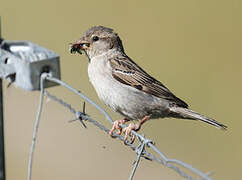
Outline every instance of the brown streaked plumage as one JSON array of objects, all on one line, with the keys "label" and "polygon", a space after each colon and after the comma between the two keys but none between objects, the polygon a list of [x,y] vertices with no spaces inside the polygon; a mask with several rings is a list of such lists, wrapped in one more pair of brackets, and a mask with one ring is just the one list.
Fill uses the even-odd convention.
[{"label": "brown streaked plumage", "polygon": [[168,100],[174,104],[175,105],[187,108],[188,106],[185,102],[178,98],[167,88],[160,82],[153,78],[127,56],[120,56],[122,57],[117,56],[117,57],[110,59],[110,63],[112,68],[113,68],[112,74],[115,79],[125,84],[133,87],[137,89],[153,95],[157,97],[162,98]]}]

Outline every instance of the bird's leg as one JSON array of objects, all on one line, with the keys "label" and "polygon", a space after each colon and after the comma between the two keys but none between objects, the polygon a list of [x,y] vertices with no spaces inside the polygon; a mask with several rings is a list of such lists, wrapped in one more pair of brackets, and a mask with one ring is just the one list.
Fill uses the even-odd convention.
[{"label": "bird's leg", "polygon": [[125,118],[121,120],[117,120],[113,122],[113,125],[110,131],[109,132],[109,133],[112,137],[113,130],[114,132],[117,128],[119,131],[117,133],[119,136],[122,132],[122,127],[121,129],[120,124],[124,124],[129,120]]},{"label": "bird's leg", "polygon": [[[124,128],[123,131],[125,135],[124,138],[124,142],[126,142],[126,141],[131,134],[132,129],[133,130],[136,131],[136,132],[140,130],[143,123],[144,124],[148,119],[149,121],[150,116],[146,116],[142,119],[138,121],[140,122],[136,123],[138,124],[130,123],[128,127]],[[135,135],[132,135],[131,138],[130,144],[131,142],[131,144],[133,143],[135,139]]]}]

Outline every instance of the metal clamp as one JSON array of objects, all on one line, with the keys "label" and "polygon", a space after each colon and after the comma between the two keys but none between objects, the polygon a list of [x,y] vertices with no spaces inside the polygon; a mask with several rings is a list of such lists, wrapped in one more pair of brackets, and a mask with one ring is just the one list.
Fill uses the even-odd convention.
[{"label": "metal clamp", "polygon": [[[31,91],[36,90],[40,90],[40,77],[43,72],[51,73],[53,77],[60,79],[60,68],[59,55],[58,55],[52,51],[42,47],[38,45],[28,41],[12,41],[2,40],[2,42],[0,41],[0,79],[6,79],[12,83],[16,86]],[[57,85],[56,83],[46,81],[45,88]]]}]

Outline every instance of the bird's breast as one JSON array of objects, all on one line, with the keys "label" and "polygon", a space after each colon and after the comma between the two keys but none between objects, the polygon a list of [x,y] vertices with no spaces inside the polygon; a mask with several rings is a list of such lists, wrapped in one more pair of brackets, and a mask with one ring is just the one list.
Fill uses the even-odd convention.
[{"label": "bird's breast", "polygon": [[116,84],[113,77],[112,78],[112,73],[111,68],[108,62],[108,60],[102,59],[92,59],[89,64],[88,67],[88,74],[90,82],[91,82],[95,89],[99,97],[104,103],[113,108],[115,106],[114,103],[115,103],[112,97],[117,97],[117,92],[114,91],[118,88],[116,88]]},{"label": "bird's breast", "polygon": [[89,79],[96,91],[100,99],[107,105],[115,111],[131,119],[138,119],[142,118],[149,113],[155,109],[159,109],[164,106],[160,107],[162,103],[160,102],[159,98],[153,96],[149,94],[145,93],[130,86],[121,83],[115,79],[112,75],[112,70],[108,60],[102,59],[92,59],[88,66],[88,73]]},{"label": "bird's breast", "polygon": [[125,111],[127,105],[128,106],[129,104],[129,100],[133,97],[128,97],[129,95],[127,87],[119,82],[115,79],[113,78],[112,74],[112,70],[108,60],[102,59],[92,59],[88,66],[88,74],[90,82],[91,82],[95,89],[100,99],[113,110],[121,113]]}]

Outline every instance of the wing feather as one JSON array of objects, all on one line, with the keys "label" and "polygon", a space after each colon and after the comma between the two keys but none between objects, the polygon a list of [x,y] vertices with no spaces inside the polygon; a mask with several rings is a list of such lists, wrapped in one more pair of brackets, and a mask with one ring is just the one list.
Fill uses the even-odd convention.
[{"label": "wing feather", "polygon": [[131,86],[146,93],[150,94],[157,97],[171,101],[173,103],[178,106],[187,108],[188,106],[185,102],[178,98],[167,88],[160,82],[152,77],[147,73],[127,56],[118,56],[109,60],[111,66],[113,70],[112,73],[113,77],[120,82],[126,85]]}]

